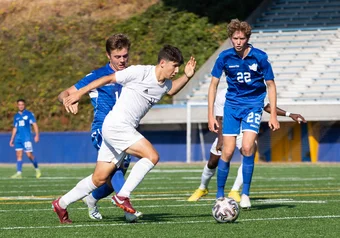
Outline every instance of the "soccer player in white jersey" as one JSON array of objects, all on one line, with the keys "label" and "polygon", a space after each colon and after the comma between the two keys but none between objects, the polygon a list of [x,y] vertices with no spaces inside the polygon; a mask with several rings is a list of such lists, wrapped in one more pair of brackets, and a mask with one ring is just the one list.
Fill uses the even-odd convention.
[{"label": "soccer player in white jersey", "polygon": [[[202,173],[201,179],[201,183],[199,187],[188,199],[188,201],[197,201],[203,196],[208,195],[208,185],[212,177],[215,173],[221,154],[223,142],[222,130],[223,112],[225,101],[225,97],[227,90],[227,88],[220,90],[217,94],[215,102],[215,110],[214,110],[217,122],[219,123],[218,131],[218,135],[211,147],[210,152],[210,156],[209,160],[205,166]],[[237,176],[235,180],[231,190],[227,196],[234,199],[235,201],[240,202],[241,198],[239,194],[239,190],[243,182],[242,171],[242,162],[237,172]],[[298,123],[302,122],[306,123],[307,122],[304,117],[299,114],[291,113],[285,111],[277,107],[277,116],[288,116]],[[241,152],[243,134],[241,132],[236,139],[236,146]],[[268,103],[263,109],[268,113],[270,113],[270,105]]]},{"label": "soccer player in white jersey", "polygon": [[218,85],[223,72],[225,72],[228,88],[224,110],[223,123],[223,147],[221,159],[218,164],[217,185],[217,190],[216,199],[224,198],[224,187],[228,177],[231,159],[235,149],[236,137],[242,130],[243,134],[242,146],[243,162],[242,173],[243,171],[243,183],[241,200],[240,205],[243,208],[250,207],[250,187],[254,168],[255,148],[255,142],[260,125],[264,104],[264,100],[268,91],[268,97],[271,109],[271,114],[267,125],[274,131],[278,130],[280,127],[277,117],[276,103],[277,99],[276,86],[274,80],[274,74],[266,53],[248,43],[251,35],[251,26],[246,22],[242,22],[237,19],[233,19],[228,25],[228,36],[230,37],[233,47],[220,53],[216,61],[212,71],[212,77],[209,88],[208,95],[208,126],[210,131],[217,132],[218,125],[213,112],[213,108]]},{"label": "soccer player in white jersey", "polygon": [[80,181],[73,189],[63,196],[52,202],[54,209],[58,216],[61,223],[70,223],[72,222],[68,217],[67,207],[72,203],[81,199],[101,185],[105,183],[108,177],[116,167],[119,167],[126,154],[131,154],[140,160],[135,164],[121,190],[112,198],[117,206],[130,213],[135,213],[136,211],[130,202],[130,193],[135,189],[145,176],[159,161],[159,154],[148,140],[136,130],[141,120],[151,107],[159,101],[164,94],[173,95],[180,91],[194,74],[196,62],[192,56],[187,63],[184,70],[184,75],[175,80],[170,80],[179,72],[179,67],[183,62],[183,58],[179,49],[170,45],[166,45],[160,51],[158,55],[158,62],[156,66],[148,65],[140,65],[132,66],[108,76],[103,77],[90,83],[65,99],[63,104],[67,107],[72,107],[72,104],[78,102],[81,96],[93,89],[109,83],[118,83],[123,86],[121,95],[116,104],[107,116],[104,121],[102,129],[103,135],[103,142],[98,154],[97,164],[94,173]]},{"label": "soccer player in white jersey", "polygon": [[[75,84],[59,94],[58,99],[61,103],[66,97],[95,80],[107,75],[111,75],[117,71],[124,69],[128,66],[129,52],[131,43],[126,35],[120,33],[111,35],[106,41],[106,55],[109,61],[106,65],[93,71],[80,80]],[[94,109],[93,114],[93,119],[91,131],[91,137],[93,145],[98,151],[102,143],[102,125],[106,116],[115,104],[121,92],[122,85],[111,83],[90,91],[89,94]],[[130,156],[127,156],[124,161],[124,165],[114,171],[109,181],[101,186],[83,199],[84,203],[88,206],[88,214],[91,219],[101,220],[102,216],[99,211],[97,204],[98,200],[106,197],[114,191],[119,192],[125,181],[124,176],[130,163]],[[128,221],[135,220],[143,214],[137,211],[135,215],[129,213],[125,213],[126,218]],[[73,113],[77,113],[78,109],[78,103],[74,103],[70,109]]]}]

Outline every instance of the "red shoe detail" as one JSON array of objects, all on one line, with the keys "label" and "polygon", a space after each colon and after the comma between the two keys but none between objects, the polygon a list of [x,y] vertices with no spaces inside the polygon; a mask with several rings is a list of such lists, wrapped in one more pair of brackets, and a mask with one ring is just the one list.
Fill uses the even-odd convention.
[{"label": "red shoe detail", "polygon": [[59,199],[53,201],[52,203],[52,207],[54,211],[55,212],[56,212],[60,221],[60,223],[62,223],[69,224],[73,222],[68,218],[68,214],[67,210],[62,208],[59,206],[59,202],[60,198],[57,198]]},{"label": "red shoe detail", "polygon": [[131,202],[130,201],[129,197],[125,197],[116,195],[115,194],[112,198],[116,205],[125,211],[129,213],[130,213],[134,214],[136,211],[132,206]]}]

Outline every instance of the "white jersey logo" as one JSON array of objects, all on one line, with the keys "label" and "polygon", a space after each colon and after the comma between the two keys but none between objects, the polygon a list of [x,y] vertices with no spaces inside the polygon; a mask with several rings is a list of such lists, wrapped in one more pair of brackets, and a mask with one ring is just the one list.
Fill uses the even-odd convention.
[{"label": "white jersey logo", "polygon": [[257,71],[257,66],[259,66],[255,63],[251,65],[249,65],[249,69],[253,71]]},{"label": "white jersey logo", "polygon": [[26,120],[28,119],[28,116],[23,116],[23,119]]}]

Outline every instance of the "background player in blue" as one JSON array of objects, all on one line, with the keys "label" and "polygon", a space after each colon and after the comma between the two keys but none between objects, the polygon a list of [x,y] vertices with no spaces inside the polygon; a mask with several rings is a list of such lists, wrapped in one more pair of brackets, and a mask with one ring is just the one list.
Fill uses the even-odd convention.
[{"label": "background player in blue", "polygon": [[246,22],[241,22],[237,19],[233,19],[228,25],[228,35],[231,40],[233,47],[220,53],[216,61],[212,71],[212,77],[208,94],[208,126],[210,131],[217,132],[218,123],[214,116],[213,107],[220,78],[223,72],[225,73],[228,87],[224,109],[223,124],[222,128],[223,136],[223,147],[221,161],[219,159],[217,179],[217,191],[216,198],[224,197],[224,188],[229,172],[230,161],[234,152],[236,143],[236,137],[240,132],[242,127],[243,137],[242,143],[243,165],[242,171],[244,186],[243,184],[240,206],[243,208],[250,208],[250,203],[249,194],[254,165],[255,149],[255,140],[259,129],[267,88],[271,112],[268,124],[272,130],[277,130],[280,126],[277,119],[276,86],[274,80],[274,75],[266,53],[254,47],[248,43],[251,33],[251,26]]},{"label": "background player in blue", "polygon": [[[74,85],[59,94],[58,99],[61,102],[69,95],[84,87],[93,81],[104,76],[126,68],[128,64],[129,51],[130,47],[130,42],[127,36],[123,34],[114,34],[107,39],[106,44],[106,54],[109,60],[109,62],[104,66],[93,71],[80,80]],[[91,134],[93,145],[98,151],[102,142],[102,125],[105,118],[115,104],[120,94],[122,86],[118,84],[109,84],[91,91],[89,93],[94,110],[94,116],[92,124]],[[99,220],[103,218],[99,212],[96,204],[98,200],[107,196],[113,192],[113,188],[118,193],[125,182],[124,175],[130,163],[130,158],[127,156],[123,167],[116,170],[112,176],[111,181],[95,190],[83,200],[88,206],[89,218]],[[126,213],[126,219],[129,221],[134,220],[143,214],[137,211],[135,214]],[[78,102],[71,107],[71,113],[77,113],[78,109]]]},{"label": "background player in blue", "polygon": [[37,143],[39,140],[39,131],[37,123],[33,113],[25,109],[25,99],[17,99],[18,114],[17,112],[14,117],[13,128],[11,138],[9,144],[11,147],[15,146],[17,161],[17,173],[10,177],[13,178],[22,178],[22,165],[23,149],[26,153],[26,154],[32,163],[36,171],[36,178],[41,178],[41,172],[38,167],[38,163],[33,154],[32,138],[31,131],[31,124],[33,127],[35,135],[34,140]]}]

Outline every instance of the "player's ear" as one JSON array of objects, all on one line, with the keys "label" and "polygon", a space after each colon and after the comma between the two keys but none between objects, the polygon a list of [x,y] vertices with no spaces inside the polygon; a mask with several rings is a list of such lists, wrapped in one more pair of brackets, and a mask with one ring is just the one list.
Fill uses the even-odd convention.
[{"label": "player's ear", "polygon": [[166,65],[167,61],[165,59],[161,59],[159,63],[159,64],[161,67],[162,68]]},{"label": "player's ear", "polygon": [[109,60],[110,60],[110,56],[106,51],[106,55]]}]

